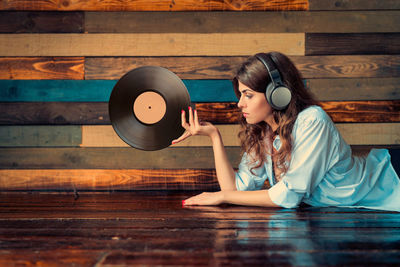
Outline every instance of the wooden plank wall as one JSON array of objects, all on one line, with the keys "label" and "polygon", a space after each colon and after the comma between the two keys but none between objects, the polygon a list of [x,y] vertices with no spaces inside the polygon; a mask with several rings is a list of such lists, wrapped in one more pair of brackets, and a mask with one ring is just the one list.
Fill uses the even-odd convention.
[{"label": "wooden plank wall", "polygon": [[138,189],[217,190],[211,144],[206,138],[196,137],[163,150],[150,152],[137,150],[129,147],[117,137],[110,124],[107,101],[114,84],[127,71],[142,65],[158,65],[170,69],[183,79],[201,117],[217,124],[221,130],[231,163],[236,168],[240,158],[237,136],[238,130],[236,100],[230,81],[235,69],[247,56],[263,51],[276,50],[288,54],[302,72],[305,82],[332,118],[345,138],[357,152],[367,150],[372,147],[399,147],[400,141],[400,1],[386,0],[344,0],[206,1],[186,0],[164,1],[129,1],[67,0],[39,1],[4,0],[0,5],[0,190],[133,190]]}]

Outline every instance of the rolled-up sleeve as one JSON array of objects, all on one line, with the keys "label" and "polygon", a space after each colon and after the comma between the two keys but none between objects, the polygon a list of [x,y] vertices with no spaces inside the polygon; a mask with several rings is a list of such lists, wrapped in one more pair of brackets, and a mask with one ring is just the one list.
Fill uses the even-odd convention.
[{"label": "rolled-up sleeve", "polygon": [[237,190],[242,191],[246,191],[257,190],[261,189],[267,177],[264,164],[258,168],[253,169],[253,173],[250,172],[251,166],[249,166],[249,162],[247,153],[244,153],[243,155],[237,171],[235,175],[235,181]]},{"label": "rolled-up sleeve", "polygon": [[329,118],[317,118],[305,120],[296,125],[293,134],[294,141],[289,168],[280,181],[269,189],[269,196],[274,203],[285,208],[293,208],[299,205],[304,197],[309,197],[312,192],[328,171],[335,163],[338,157],[337,148],[338,138],[337,133],[332,122]]}]

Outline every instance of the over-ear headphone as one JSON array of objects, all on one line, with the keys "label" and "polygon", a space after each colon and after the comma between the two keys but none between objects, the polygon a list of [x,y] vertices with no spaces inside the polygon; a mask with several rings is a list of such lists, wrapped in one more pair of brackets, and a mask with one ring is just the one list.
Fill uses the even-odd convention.
[{"label": "over-ear headphone", "polygon": [[271,107],[277,110],[282,110],[286,108],[289,104],[291,100],[291,92],[289,88],[282,82],[281,76],[272,57],[269,56],[263,53],[259,53],[254,56],[261,61],[268,71],[269,75],[271,79],[271,83],[267,84],[265,95],[266,93],[266,98]]}]

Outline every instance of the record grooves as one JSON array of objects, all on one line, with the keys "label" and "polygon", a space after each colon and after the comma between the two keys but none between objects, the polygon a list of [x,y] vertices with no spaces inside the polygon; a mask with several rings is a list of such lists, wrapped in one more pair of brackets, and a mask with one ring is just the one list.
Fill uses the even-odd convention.
[{"label": "record grooves", "polygon": [[180,78],[172,72],[164,68],[156,66],[145,66],[131,70],[119,79],[112,91],[109,101],[109,114],[112,125],[115,131],[124,142],[133,147],[143,150],[159,150],[169,146],[172,140],[176,139],[183,134],[185,130],[181,127],[181,110],[190,106],[190,96],[184,84]]}]

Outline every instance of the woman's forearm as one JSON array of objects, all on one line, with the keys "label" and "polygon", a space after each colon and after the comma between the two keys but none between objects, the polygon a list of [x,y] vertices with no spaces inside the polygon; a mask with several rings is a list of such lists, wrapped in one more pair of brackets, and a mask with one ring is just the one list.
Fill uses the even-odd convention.
[{"label": "woman's forearm", "polygon": [[259,190],[257,191],[231,191],[221,192],[221,194],[223,194],[222,198],[222,202],[227,203],[239,205],[251,206],[272,207],[281,207],[272,202],[272,201],[269,195],[269,194],[268,190]]},{"label": "woman's forearm", "polygon": [[235,177],[235,173],[228,159],[225,148],[223,144],[222,138],[219,132],[220,131],[216,131],[214,135],[211,136],[211,139],[213,147],[215,163],[216,173],[219,184],[222,191],[229,190],[236,190]]}]

